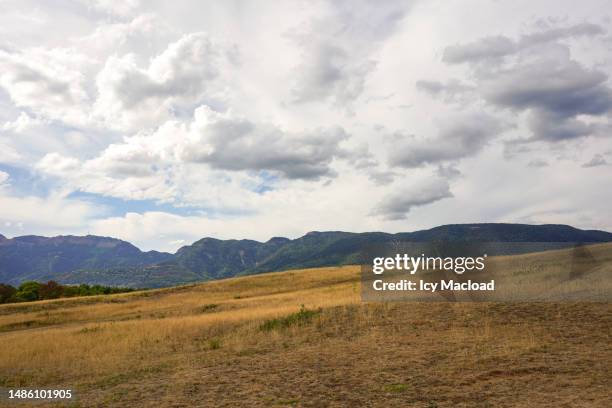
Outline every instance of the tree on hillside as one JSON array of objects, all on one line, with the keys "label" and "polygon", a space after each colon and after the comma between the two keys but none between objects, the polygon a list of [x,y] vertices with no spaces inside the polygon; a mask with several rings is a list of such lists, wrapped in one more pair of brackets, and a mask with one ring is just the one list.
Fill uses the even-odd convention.
[{"label": "tree on hillside", "polygon": [[46,283],[47,284],[42,284],[39,289],[39,299],[53,299],[61,297],[64,291],[64,287],[55,281],[51,280]]},{"label": "tree on hillside", "polygon": [[0,282],[0,304],[8,302],[15,294],[17,290],[17,289],[10,285],[6,284],[1,284]]},{"label": "tree on hillside", "polygon": [[33,281],[26,281],[21,284],[18,288],[15,294],[15,298],[19,300],[28,301],[39,300],[39,292],[41,285],[40,283]]},{"label": "tree on hillside", "polygon": [[91,285],[86,284],[76,285],[62,285],[52,280],[45,283],[40,283],[33,281],[28,281],[23,283],[17,288],[7,284],[0,283],[0,303],[7,303],[24,302],[40,300],[79,296],[86,296],[122,293],[134,291],[136,289],[121,287],[113,287],[98,285]]}]

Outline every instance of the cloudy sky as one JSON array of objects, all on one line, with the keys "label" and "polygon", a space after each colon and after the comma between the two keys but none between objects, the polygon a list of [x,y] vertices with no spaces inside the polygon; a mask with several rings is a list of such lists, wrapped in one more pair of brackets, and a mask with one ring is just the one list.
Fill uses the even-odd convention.
[{"label": "cloudy sky", "polygon": [[612,8],[609,1],[190,1],[88,0],[0,1],[0,234],[11,235],[99,234],[127,239],[143,249],[173,250],[202,237],[267,239],[276,236],[298,237],[311,230],[410,231],[448,223],[481,222],[562,223],[580,227],[612,230],[612,81]]}]

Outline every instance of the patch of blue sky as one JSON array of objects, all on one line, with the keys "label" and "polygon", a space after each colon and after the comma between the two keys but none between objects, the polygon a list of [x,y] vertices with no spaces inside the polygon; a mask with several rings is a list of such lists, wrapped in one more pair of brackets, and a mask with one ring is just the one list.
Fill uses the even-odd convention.
[{"label": "patch of blue sky", "polygon": [[191,120],[193,117],[195,109],[203,105],[207,106],[211,109],[216,112],[226,112],[228,108],[224,101],[219,99],[213,98],[204,98],[192,103],[180,105],[180,104],[175,105],[170,108],[170,111],[174,117],[186,120]]},{"label": "patch of blue sky", "polygon": [[279,180],[279,177],[268,171],[262,170],[257,173],[258,178],[258,182],[249,183],[249,185],[245,185],[244,187],[250,190],[259,194],[265,194],[266,192],[275,190],[274,184]]},{"label": "patch of blue sky", "polygon": [[0,163],[0,171],[7,173],[9,176],[8,182],[12,194],[19,196],[47,196],[53,189],[53,185],[47,180],[41,178],[33,171],[30,168]]},{"label": "patch of blue sky", "polygon": [[68,198],[89,202],[95,205],[102,206],[108,209],[108,216],[123,216],[127,213],[142,213],[150,211],[159,211],[184,216],[189,216],[201,214],[203,209],[191,206],[176,206],[169,203],[165,203],[154,200],[127,200],[120,198],[102,195],[94,193],[76,191],[69,194]]},{"label": "patch of blue sky", "polygon": [[142,213],[154,211],[163,212],[181,216],[204,216],[211,219],[247,215],[254,213],[251,211],[238,208],[217,208],[179,204],[166,203],[153,200],[130,200],[81,191],[76,191],[69,194],[68,198],[89,202],[94,205],[104,208],[106,216],[114,216],[121,217],[128,213]]}]

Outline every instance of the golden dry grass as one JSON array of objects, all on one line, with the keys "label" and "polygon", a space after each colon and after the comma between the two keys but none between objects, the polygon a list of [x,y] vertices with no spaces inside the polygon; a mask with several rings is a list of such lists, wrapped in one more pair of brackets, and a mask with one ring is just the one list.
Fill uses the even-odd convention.
[{"label": "golden dry grass", "polygon": [[[71,406],[332,406],[497,407],[501,406],[608,407],[612,360],[610,346],[612,311],[609,302],[517,303],[361,303],[358,266],[350,266],[275,273],[145,292],[0,306],[0,386],[10,388],[74,388],[78,398]],[[285,317],[300,310],[301,305],[315,313],[297,324],[263,329],[262,324],[271,319]],[[516,276],[524,272],[527,258],[509,257],[503,260]],[[612,245],[596,247],[605,256],[612,254]]]}]

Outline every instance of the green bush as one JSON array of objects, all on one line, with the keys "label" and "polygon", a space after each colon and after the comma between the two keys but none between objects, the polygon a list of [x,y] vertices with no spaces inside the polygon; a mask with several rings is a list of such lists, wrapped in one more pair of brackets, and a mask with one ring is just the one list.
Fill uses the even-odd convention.
[{"label": "green bush", "polygon": [[34,301],[39,299],[39,292],[41,287],[40,283],[33,281],[26,281],[21,284],[18,288],[16,292],[14,297],[19,301]]},{"label": "green bush", "polygon": [[285,329],[292,326],[302,326],[310,322],[314,316],[320,314],[321,310],[309,310],[302,304],[299,311],[286,316],[281,318],[267,320],[259,327],[263,331],[269,331],[277,329]]},{"label": "green bush", "polygon": [[209,344],[209,348],[212,350],[216,350],[221,348],[221,340],[216,338],[212,339],[211,338],[208,342]]}]

